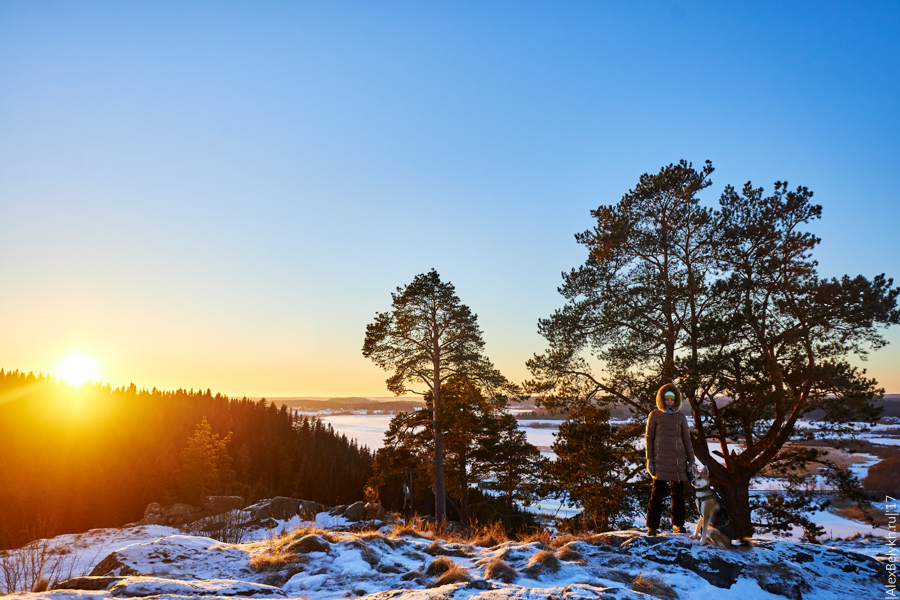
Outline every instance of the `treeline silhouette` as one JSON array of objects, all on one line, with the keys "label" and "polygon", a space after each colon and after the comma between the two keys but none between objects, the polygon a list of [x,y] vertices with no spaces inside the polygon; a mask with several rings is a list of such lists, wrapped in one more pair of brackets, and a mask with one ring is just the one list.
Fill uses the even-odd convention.
[{"label": "treeline silhouette", "polygon": [[232,399],[209,391],[183,391],[138,390],[135,385],[115,389],[97,384],[72,387],[47,376],[0,370],[0,548],[28,541],[29,534],[41,529],[45,535],[78,532],[97,527],[113,527],[140,520],[149,502],[171,503],[181,501],[178,482],[181,454],[204,417],[216,435],[231,436],[227,447],[235,475],[219,493],[242,495],[247,503],[277,495],[297,497],[333,506],[362,499],[364,486],[371,473],[372,453],[317,419],[299,418],[283,406],[279,409],[265,400]]}]

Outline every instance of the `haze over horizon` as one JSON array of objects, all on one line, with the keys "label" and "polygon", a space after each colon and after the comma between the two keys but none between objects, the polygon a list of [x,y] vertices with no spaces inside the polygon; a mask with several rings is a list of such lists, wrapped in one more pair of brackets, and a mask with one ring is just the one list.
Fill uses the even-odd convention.
[{"label": "haze over horizon", "polygon": [[[234,397],[387,397],[385,373],[360,353],[367,323],[390,306],[391,292],[434,267],[479,317],[488,357],[515,382],[529,378],[524,361],[546,348],[535,324],[563,305],[560,273],[581,265],[586,255],[572,236],[592,226],[589,210],[618,201],[645,174],[682,159],[717,167],[703,201],[714,204],[724,187],[750,181],[770,192],[776,179],[811,188],[824,216],[809,228],[823,240],[816,254],[821,277],[863,274],[899,278],[895,224],[900,221],[900,36],[900,3],[571,2],[561,6],[542,3],[187,2],[0,2],[0,277],[5,282],[0,299],[0,369],[54,373],[75,353],[96,362],[96,380],[115,386],[210,389]],[[900,327],[887,335],[891,343],[863,364],[888,393],[900,394]]]}]

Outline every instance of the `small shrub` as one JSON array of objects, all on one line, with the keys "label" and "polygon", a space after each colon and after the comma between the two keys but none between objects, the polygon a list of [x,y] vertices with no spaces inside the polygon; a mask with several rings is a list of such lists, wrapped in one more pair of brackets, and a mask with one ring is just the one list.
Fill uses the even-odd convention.
[{"label": "small shrub", "polygon": [[50,583],[48,579],[42,576],[34,585],[31,591],[35,593],[43,592],[48,590]]},{"label": "small shrub", "polygon": [[208,537],[224,543],[236,544],[243,543],[247,538],[250,530],[242,525],[246,520],[246,515],[241,511],[230,511],[222,514],[201,519],[183,526],[181,530],[190,535]]},{"label": "small shrub", "polygon": [[41,522],[25,531],[25,539],[33,540],[17,548],[0,553],[0,595],[32,590],[43,591],[50,586],[73,577],[85,575],[87,570],[83,567],[85,549],[77,546],[67,547],[52,544],[52,527],[49,523]]},{"label": "small shrub", "polygon": [[496,579],[508,584],[513,583],[518,576],[517,571],[507,563],[499,558],[494,558],[488,565],[485,570],[485,577],[489,579]]}]

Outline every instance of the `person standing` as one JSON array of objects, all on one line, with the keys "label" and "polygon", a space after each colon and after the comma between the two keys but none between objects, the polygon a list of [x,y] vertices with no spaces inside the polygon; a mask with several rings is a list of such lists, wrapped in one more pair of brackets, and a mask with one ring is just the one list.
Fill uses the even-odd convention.
[{"label": "person standing", "polygon": [[683,533],[685,517],[684,482],[691,479],[691,467],[695,458],[691,444],[688,423],[685,415],[680,412],[682,402],[680,390],[671,382],[658,389],[656,400],[657,408],[648,415],[645,441],[646,447],[647,469],[653,480],[652,490],[647,516],[648,535],[656,535],[658,531],[663,501],[668,492],[671,492],[671,516],[674,533]]}]

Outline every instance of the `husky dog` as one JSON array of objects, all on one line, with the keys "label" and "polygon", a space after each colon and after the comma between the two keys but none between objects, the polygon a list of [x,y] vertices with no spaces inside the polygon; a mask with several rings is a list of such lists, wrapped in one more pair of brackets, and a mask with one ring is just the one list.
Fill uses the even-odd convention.
[{"label": "husky dog", "polygon": [[728,549],[732,547],[731,537],[732,533],[729,519],[716,494],[711,488],[709,482],[708,468],[704,465],[699,466],[695,463],[691,468],[694,478],[693,482],[696,498],[696,505],[700,514],[700,520],[691,538],[700,540],[704,545],[711,540],[715,546],[721,549]]}]

